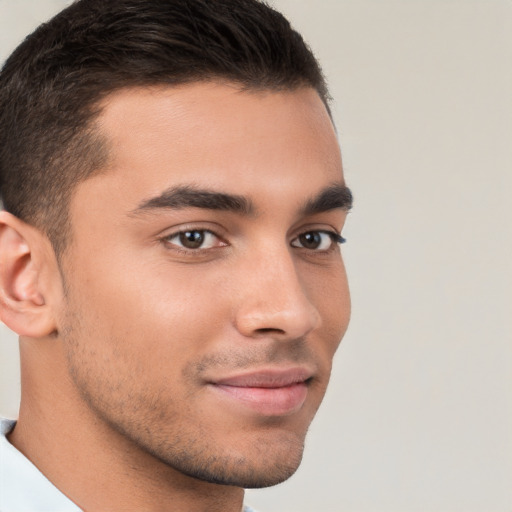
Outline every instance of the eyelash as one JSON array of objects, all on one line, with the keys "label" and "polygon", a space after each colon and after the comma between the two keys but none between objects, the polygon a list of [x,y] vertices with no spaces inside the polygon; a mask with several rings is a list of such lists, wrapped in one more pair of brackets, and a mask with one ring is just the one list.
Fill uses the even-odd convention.
[{"label": "eyelash", "polygon": [[[224,247],[228,245],[219,235],[208,229],[189,229],[176,232],[166,236],[161,239],[165,244],[173,246],[173,250],[188,254],[192,254],[211,250],[220,247]],[[296,248],[308,250],[319,253],[327,253],[333,250],[338,245],[346,243],[346,239],[336,232],[327,230],[310,230],[299,234],[291,242],[291,246]],[[205,248],[200,246],[193,248],[183,246],[183,240],[180,241],[181,245],[172,242],[173,239],[182,237],[194,233],[202,234],[202,239],[200,243],[201,246],[204,242],[204,238],[211,236],[222,242],[215,247],[209,247]],[[316,248],[310,249],[301,245],[294,245],[294,242],[305,236],[314,234],[315,235],[326,235],[330,238],[332,243],[328,248],[320,250]],[[304,242],[298,242],[302,244]]]}]

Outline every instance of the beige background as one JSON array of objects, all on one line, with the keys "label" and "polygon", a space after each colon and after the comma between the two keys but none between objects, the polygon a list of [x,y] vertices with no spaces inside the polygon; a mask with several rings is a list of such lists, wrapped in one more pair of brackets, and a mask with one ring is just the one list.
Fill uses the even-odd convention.
[{"label": "beige background", "polygon": [[[263,512],[511,512],[512,501],[512,210],[512,1],[506,0],[273,0],[301,30],[322,61],[332,89],[348,182],[355,192],[356,204],[345,234],[350,241],[344,249],[353,292],[353,322],[337,356],[334,380],[319,416],[312,427],[302,468],[290,481],[272,489],[248,492],[248,500]],[[67,3],[61,0],[0,0],[0,57],[1,61],[31,28]],[[16,341],[4,327],[0,332],[0,413],[16,415],[18,395]]]}]

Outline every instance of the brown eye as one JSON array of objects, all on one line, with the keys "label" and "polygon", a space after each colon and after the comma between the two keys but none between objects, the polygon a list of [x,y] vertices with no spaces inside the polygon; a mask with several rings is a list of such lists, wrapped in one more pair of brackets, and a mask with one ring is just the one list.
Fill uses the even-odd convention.
[{"label": "brown eye", "polygon": [[295,247],[318,251],[327,251],[332,248],[335,243],[342,243],[346,240],[335,232],[321,231],[309,231],[301,234],[291,242],[291,246]]},{"label": "brown eye", "polygon": [[218,236],[209,230],[196,229],[194,230],[187,230],[178,232],[164,238],[165,242],[169,245],[173,245],[179,248],[190,250],[203,250],[227,245]]},{"label": "brown eye", "polygon": [[316,232],[308,232],[310,233],[305,233],[299,236],[298,239],[302,247],[309,249],[317,249],[321,245],[322,241],[322,237],[320,233]]},{"label": "brown eye", "polygon": [[189,231],[183,232],[179,234],[179,240],[182,246],[189,249],[196,249],[201,247],[204,242],[205,238],[205,233],[202,231],[195,230],[193,231]]}]

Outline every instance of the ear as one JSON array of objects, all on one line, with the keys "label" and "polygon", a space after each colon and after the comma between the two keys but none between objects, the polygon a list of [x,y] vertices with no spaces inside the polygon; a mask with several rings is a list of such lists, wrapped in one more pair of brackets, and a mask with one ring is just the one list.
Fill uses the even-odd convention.
[{"label": "ear", "polygon": [[40,338],[53,333],[57,329],[51,305],[53,299],[48,278],[50,273],[55,275],[56,262],[54,254],[47,237],[38,230],[5,211],[0,211],[0,319],[12,330],[20,335],[35,338]]}]

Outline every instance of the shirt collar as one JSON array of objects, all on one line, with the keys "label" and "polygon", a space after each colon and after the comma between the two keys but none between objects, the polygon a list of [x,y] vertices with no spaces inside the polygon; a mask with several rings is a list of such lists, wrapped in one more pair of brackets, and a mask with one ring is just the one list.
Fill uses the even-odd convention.
[{"label": "shirt collar", "polygon": [[5,512],[82,512],[79,508],[62,493],[20,452],[7,440],[6,436],[15,426],[15,421],[0,418],[0,511]]}]

